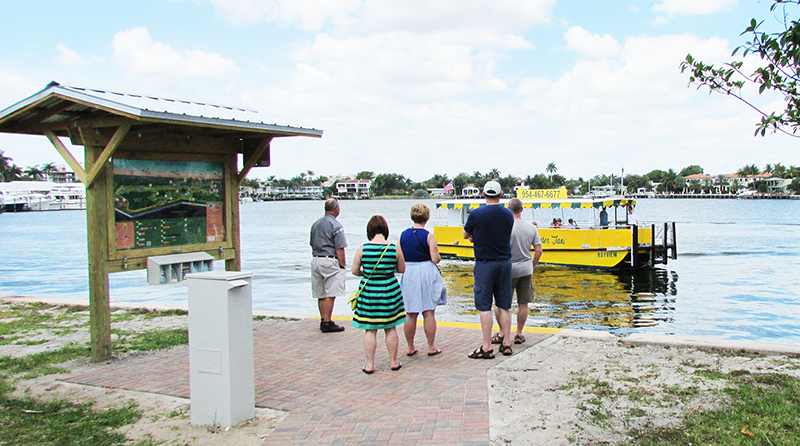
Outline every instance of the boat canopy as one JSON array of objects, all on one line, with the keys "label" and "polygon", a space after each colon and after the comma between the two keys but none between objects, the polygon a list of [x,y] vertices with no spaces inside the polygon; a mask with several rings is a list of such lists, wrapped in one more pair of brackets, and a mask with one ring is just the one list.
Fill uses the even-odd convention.
[{"label": "boat canopy", "polygon": [[[620,197],[605,197],[603,198],[587,198],[575,199],[553,200],[522,200],[523,209],[552,209],[561,208],[582,209],[636,205],[636,199]],[[477,208],[486,205],[485,200],[452,200],[454,201],[437,202],[435,207],[450,209]],[[501,204],[506,207],[508,206],[508,200],[501,200]]]}]

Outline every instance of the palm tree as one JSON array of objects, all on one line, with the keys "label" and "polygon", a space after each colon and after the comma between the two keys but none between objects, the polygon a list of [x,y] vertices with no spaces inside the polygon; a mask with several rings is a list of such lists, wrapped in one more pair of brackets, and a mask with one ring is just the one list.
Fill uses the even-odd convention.
[{"label": "palm tree", "polygon": [[18,166],[12,163],[3,170],[2,175],[2,179],[6,182],[10,182],[18,180],[22,174],[22,169]]},{"label": "palm tree", "polygon": [[10,167],[12,160],[10,157],[5,156],[4,151],[0,150],[0,181],[4,181],[5,175],[6,170]]},{"label": "palm tree", "polygon": [[751,165],[746,165],[738,170],[737,173],[740,177],[746,177],[750,175],[757,175],[761,172],[755,164],[749,164]]},{"label": "palm tree", "polygon": [[529,189],[532,188],[532,184],[535,182],[534,177],[528,175],[523,179],[524,183]]},{"label": "palm tree", "polygon": [[489,173],[487,176],[491,179],[499,179],[501,175],[500,171],[496,168],[493,168]]},{"label": "palm tree", "polygon": [[664,191],[674,191],[677,185],[679,176],[677,174],[674,170],[670,168],[663,176],[662,185]]},{"label": "palm tree", "polygon": [[23,173],[30,179],[34,181],[40,181],[43,177],[43,171],[37,166],[31,166],[26,168]]},{"label": "palm tree", "polygon": [[719,174],[717,177],[717,181],[719,192],[720,193],[722,193],[724,187],[727,183],[727,177],[723,174]]},{"label": "palm tree", "polygon": [[553,162],[549,162],[545,170],[550,174],[550,178],[552,182],[552,178],[553,174],[557,172],[558,170],[555,163]]}]

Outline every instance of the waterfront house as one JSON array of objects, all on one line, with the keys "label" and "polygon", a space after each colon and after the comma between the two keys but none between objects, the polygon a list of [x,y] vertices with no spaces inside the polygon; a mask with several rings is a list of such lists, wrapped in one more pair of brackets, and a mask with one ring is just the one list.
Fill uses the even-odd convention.
[{"label": "waterfront house", "polygon": [[368,197],[370,194],[372,180],[368,179],[347,179],[345,180],[341,180],[336,183],[337,194],[342,197]]}]

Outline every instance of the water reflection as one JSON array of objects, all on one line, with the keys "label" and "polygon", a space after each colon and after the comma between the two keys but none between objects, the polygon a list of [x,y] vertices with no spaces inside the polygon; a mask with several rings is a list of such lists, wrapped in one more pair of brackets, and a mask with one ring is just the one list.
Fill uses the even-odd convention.
[{"label": "water reflection", "polygon": [[[526,325],[545,327],[594,329],[622,333],[630,332],[637,328],[644,328],[672,322],[674,317],[678,277],[674,271],[660,268],[640,271],[618,271],[586,270],[546,266],[538,266],[534,275],[535,302],[530,305],[531,314]],[[476,322],[473,295],[472,263],[467,262],[448,262],[443,265],[442,271],[448,291],[449,301],[447,306],[438,310],[447,314],[447,319]]]}]

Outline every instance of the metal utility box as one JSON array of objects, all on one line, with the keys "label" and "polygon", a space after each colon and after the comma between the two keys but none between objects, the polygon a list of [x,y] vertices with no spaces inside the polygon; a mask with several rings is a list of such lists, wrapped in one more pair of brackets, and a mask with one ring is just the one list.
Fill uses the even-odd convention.
[{"label": "metal utility box", "polygon": [[153,285],[165,284],[183,281],[187,274],[206,272],[213,270],[213,265],[214,257],[207,253],[203,252],[177,254],[147,257],[147,266],[148,284]]},{"label": "metal utility box", "polygon": [[255,417],[254,362],[252,316],[252,273],[213,271],[188,275],[185,282],[188,288],[190,373],[191,424],[210,425],[226,428]]}]

